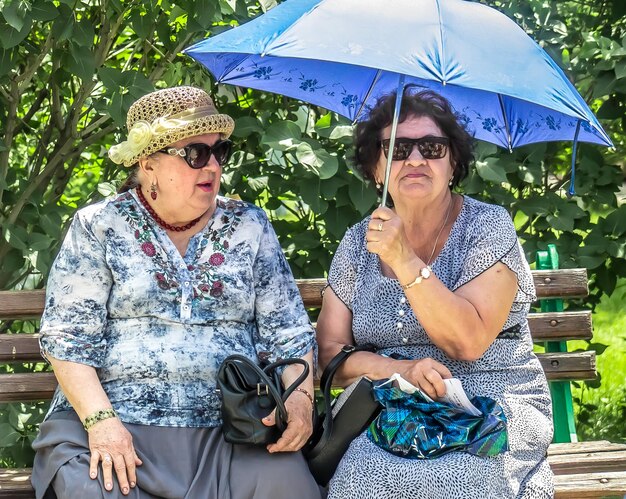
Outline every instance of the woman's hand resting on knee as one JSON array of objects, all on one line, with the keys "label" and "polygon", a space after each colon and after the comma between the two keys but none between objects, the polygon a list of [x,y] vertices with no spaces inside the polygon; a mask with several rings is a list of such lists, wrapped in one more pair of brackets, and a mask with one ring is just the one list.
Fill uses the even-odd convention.
[{"label": "woman's hand resting on knee", "polygon": [[99,462],[102,466],[103,479],[106,490],[113,490],[113,469],[115,471],[122,494],[127,495],[136,484],[136,466],[140,466],[142,462],[137,455],[134,448],[131,435],[118,418],[108,418],[97,423],[89,429],[89,447],[91,452],[90,465],[90,476],[93,480],[97,477]]},{"label": "woman's hand resting on knee", "polygon": [[[285,402],[288,416],[287,421],[287,427],[276,443],[267,445],[267,449],[270,453],[279,452],[292,452],[300,450],[308,440],[312,433],[312,415],[313,407],[307,395],[299,391],[294,391]],[[275,425],[275,410],[262,420],[263,424],[270,426]]]},{"label": "woman's hand resting on knee", "polygon": [[413,360],[395,360],[396,365],[394,367],[399,374],[405,379],[423,391],[433,399],[437,399],[445,395],[446,391],[446,387],[442,380],[452,378],[452,375],[446,366],[430,358]]}]

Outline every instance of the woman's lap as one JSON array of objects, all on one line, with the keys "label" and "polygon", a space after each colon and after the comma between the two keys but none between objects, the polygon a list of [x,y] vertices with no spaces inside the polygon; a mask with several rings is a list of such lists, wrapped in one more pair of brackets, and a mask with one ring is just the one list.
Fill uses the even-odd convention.
[{"label": "woman's lap", "polygon": [[[517,467],[518,461],[508,454],[487,458],[478,457],[467,453],[453,452],[436,459],[422,460],[405,459],[391,454],[379,448],[368,439],[363,433],[354,441],[341,462],[330,484],[328,499],[410,499],[426,498],[430,499],[455,497],[462,498],[471,498],[498,497],[502,498],[529,497],[546,498],[552,496],[551,479],[548,467],[548,475],[539,465],[536,470],[531,469],[533,464],[528,462],[524,470]],[[540,480],[532,480],[533,488],[519,486],[525,474],[535,475]]]},{"label": "woman's lap", "polygon": [[225,442],[219,428],[175,428],[126,425],[132,435],[136,450],[144,464],[137,468],[137,487],[127,496],[122,495],[115,480],[113,493],[104,491],[100,473],[96,481],[89,478],[89,457],[87,436],[74,412],[55,415],[42,424],[40,435],[33,445],[37,451],[32,479],[38,498],[43,498],[48,485],[52,485],[59,498],[105,498],[125,497],[147,499],[160,497],[193,499],[268,498],[293,497],[294,489],[302,499],[319,499],[319,491],[300,453],[286,453],[268,454],[265,449],[245,446],[234,446]]}]

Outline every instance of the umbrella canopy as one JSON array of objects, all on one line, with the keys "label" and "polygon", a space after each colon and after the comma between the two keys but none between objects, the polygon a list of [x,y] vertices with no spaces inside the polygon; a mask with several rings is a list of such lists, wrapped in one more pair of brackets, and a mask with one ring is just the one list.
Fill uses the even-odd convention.
[{"label": "umbrella canopy", "polygon": [[365,118],[378,97],[401,88],[400,81],[436,91],[449,100],[459,118],[476,138],[509,148],[542,141],[569,140],[612,146],[612,142],[580,95],[552,59],[514,22],[496,10],[474,2],[462,0],[288,0],[268,12],[243,25],[190,46],[185,52],[208,68],[218,81],[278,93],[318,105],[354,120]]}]

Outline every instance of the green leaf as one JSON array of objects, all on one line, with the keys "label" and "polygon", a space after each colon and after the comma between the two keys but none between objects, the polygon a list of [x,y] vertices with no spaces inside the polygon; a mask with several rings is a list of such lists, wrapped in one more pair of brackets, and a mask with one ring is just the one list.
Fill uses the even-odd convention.
[{"label": "green leaf", "polygon": [[215,20],[218,9],[218,4],[213,0],[195,0],[193,3],[193,11],[192,13],[193,19],[201,28],[205,30],[210,28]]},{"label": "green leaf", "polygon": [[322,180],[331,178],[336,174],[338,170],[339,164],[338,160],[336,156],[332,155],[324,149],[319,149],[315,151],[319,162],[321,162],[321,165],[319,169],[319,176]]},{"label": "green leaf", "polygon": [[265,131],[264,135],[262,137],[261,142],[276,150],[284,151],[300,143],[301,131],[297,124],[291,121],[284,120],[280,122],[271,124]]},{"label": "green leaf", "polygon": [[98,74],[104,85],[108,89],[112,91],[116,91],[121,87],[126,86],[128,82],[123,72],[117,68],[107,67],[100,67],[98,70]]},{"label": "green leaf", "polygon": [[328,202],[323,199],[320,194],[320,182],[314,179],[310,179],[303,182],[300,187],[300,195],[305,203],[313,209],[315,213],[322,215],[325,213],[328,207]]},{"label": "green leaf", "polygon": [[260,122],[257,118],[249,116],[243,116],[236,119],[235,124],[235,128],[232,136],[244,138],[247,137],[253,133],[263,133],[263,128]]},{"label": "green leaf", "polygon": [[489,157],[482,161],[476,161],[476,169],[480,177],[485,180],[498,183],[506,183],[507,179],[506,175],[502,168],[498,164],[498,158]]},{"label": "green leaf", "polygon": [[27,18],[23,24],[21,30],[16,30],[3,22],[0,22],[0,44],[4,49],[8,49],[18,45],[27,37],[31,29],[32,23],[32,19]]},{"label": "green leaf", "polygon": [[56,7],[53,2],[44,0],[35,0],[32,6],[31,11],[31,15],[34,20],[42,22],[46,22],[54,19],[59,16],[59,11]]},{"label": "green leaf", "polygon": [[[0,77],[8,74],[14,68],[14,64],[12,58],[13,50],[7,50],[0,48]],[[6,147],[2,144],[0,144],[0,151],[6,150]]]},{"label": "green leaf", "polygon": [[367,213],[373,208],[377,201],[377,194],[373,188],[365,186],[362,182],[352,182],[349,186],[349,193],[350,199],[355,207],[361,215],[365,215]]},{"label": "green leaf", "polygon": [[338,142],[346,144],[352,144],[354,127],[353,126],[340,125],[333,127],[329,137],[330,140],[338,141]]},{"label": "green leaf", "polygon": [[113,183],[109,182],[102,182],[98,184],[97,189],[100,194],[104,197],[107,197],[112,196],[116,194],[117,190],[116,186]]},{"label": "green leaf", "polygon": [[49,249],[53,246],[55,241],[47,235],[45,234],[33,232],[29,234],[29,239],[28,243],[30,248],[35,251],[40,251],[45,249]]},{"label": "green leaf", "polygon": [[71,44],[69,52],[64,58],[64,66],[67,70],[81,78],[84,81],[90,81],[95,73],[95,60],[93,52],[87,46],[79,46]]},{"label": "green leaf", "polygon": [[561,231],[567,231],[569,232],[573,230],[574,226],[574,220],[564,215],[548,215],[546,218],[547,221],[553,229]]},{"label": "green leaf", "polygon": [[621,79],[626,78],[626,60],[622,60],[622,61],[617,62],[615,66],[615,74],[617,79]]},{"label": "green leaf", "polygon": [[8,273],[13,272],[17,269],[22,269],[24,262],[24,258],[21,251],[13,247],[2,259],[0,263],[0,267],[3,271]]},{"label": "green leaf", "polygon": [[25,2],[14,0],[7,3],[1,10],[2,14],[8,25],[18,32],[21,31],[25,24],[28,16],[28,12],[26,8],[24,8]]},{"label": "green leaf", "polygon": [[315,125],[315,127],[318,132],[318,134],[321,130],[330,128],[332,119],[331,113],[326,113],[319,118]]},{"label": "green leaf", "polygon": [[6,241],[14,248],[21,250],[27,250],[28,246],[27,246],[26,242],[28,238],[28,234],[24,228],[17,226],[12,226],[4,228],[3,235]]},{"label": "green leaf", "polygon": [[616,237],[622,237],[626,232],[626,203],[619,207],[619,208],[608,215],[605,219],[600,222],[602,228],[605,233],[608,233]]},{"label": "green leaf", "polygon": [[277,0],[259,0],[259,3],[264,13],[273,8],[277,5]]},{"label": "green leaf", "polygon": [[134,10],[129,17],[130,24],[133,29],[139,38],[146,38],[152,33],[153,29],[153,24],[154,20],[150,14],[146,13],[142,14],[139,10]]},{"label": "green leaf", "polygon": [[75,24],[72,36],[72,42],[78,45],[91,48],[94,44],[95,32],[94,28],[92,24],[88,19],[83,17],[80,21]]},{"label": "green leaf", "polygon": [[59,16],[55,18],[52,29],[52,33],[55,39],[60,41],[67,40],[71,37],[75,23],[75,18],[73,10],[68,6],[64,4],[58,5]]},{"label": "green leaf", "polygon": [[333,176],[337,172],[338,166],[338,161],[335,156],[331,156],[328,152],[321,148],[313,149],[313,146],[307,142],[301,142],[296,149],[296,156],[298,160],[303,166],[317,175],[321,179],[327,179]]},{"label": "green leaf", "polygon": [[8,423],[0,423],[0,448],[4,447],[4,448],[13,446],[18,442],[21,437],[20,433]]}]

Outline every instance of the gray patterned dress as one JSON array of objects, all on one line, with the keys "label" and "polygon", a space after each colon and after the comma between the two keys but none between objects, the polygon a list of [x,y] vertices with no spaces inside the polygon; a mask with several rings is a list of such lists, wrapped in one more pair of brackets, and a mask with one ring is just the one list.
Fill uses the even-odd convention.
[{"label": "gray patterned dress", "polygon": [[480,359],[473,362],[452,360],[432,343],[417,320],[397,281],[382,275],[378,257],[368,252],[365,243],[368,218],[348,230],[334,258],[328,280],[330,287],[353,313],[353,332],[356,343],[374,343],[382,354],[397,353],[410,358],[432,358],[446,365],[455,377],[460,379],[469,397],[479,395],[492,397],[501,404],[508,418],[509,451],[496,457],[484,458],[460,452],[453,452],[433,460],[412,460],[395,456],[374,445],[364,433],[353,442],[340,464],[330,485],[329,499],[369,498],[373,499],[398,498],[547,498],[553,496],[552,473],[545,457],[553,432],[549,391],[544,373],[534,353],[527,320],[530,303],[536,299],[530,270],[516,236],[515,228],[506,210],[465,197],[463,207],[454,224],[447,242],[432,266],[434,273],[451,290],[456,290],[498,262],[505,263],[518,277],[518,291],[502,332]]}]

